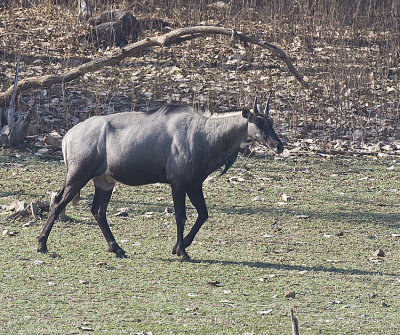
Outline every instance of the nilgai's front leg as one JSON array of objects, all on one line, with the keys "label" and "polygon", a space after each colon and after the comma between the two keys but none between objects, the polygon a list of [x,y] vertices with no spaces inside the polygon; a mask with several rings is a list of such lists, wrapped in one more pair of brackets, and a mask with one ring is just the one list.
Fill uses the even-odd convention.
[{"label": "nilgai's front leg", "polygon": [[[191,245],[197,233],[201,227],[208,218],[208,212],[202,189],[202,183],[191,190],[187,192],[189,198],[193,205],[196,209],[198,213],[197,219],[195,223],[183,241],[184,249]],[[172,252],[176,254],[177,245],[175,245]]]},{"label": "nilgai's front leg", "polygon": [[172,186],[172,192],[175,210],[175,214],[177,227],[177,236],[176,253],[180,258],[181,262],[190,261],[190,257],[186,252],[185,247],[183,241],[184,225],[186,221],[186,216],[185,201],[186,193],[183,188],[179,188],[175,186]]},{"label": "nilgai's front leg", "polygon": [[92,207],[91,211],[95,218],[107,242],[109,248],[108,250],[115,253],[117,257],[123,258],[127,257],[123,249],[119,246],[114,237],[111,231],[106,218],[106,210],[112,194],[113,189],[106,191],[95,185],[95,195],[93,200]]}]

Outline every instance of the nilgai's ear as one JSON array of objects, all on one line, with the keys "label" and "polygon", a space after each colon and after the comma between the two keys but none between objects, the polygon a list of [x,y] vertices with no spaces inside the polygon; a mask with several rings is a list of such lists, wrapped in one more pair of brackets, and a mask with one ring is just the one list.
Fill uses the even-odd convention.
[{"label": "nilgai's ear", "polygon": [[242,116],[248,120],[248,122],[254,122],[254,120],[256,117],[254,113],[247,109],[244,109],[242,112]]},{"label": "nilgai's ear", "polygon": [[242,116],[247,119],[248,119],[251,113],[250,110],[246,109],[242,110]]}]

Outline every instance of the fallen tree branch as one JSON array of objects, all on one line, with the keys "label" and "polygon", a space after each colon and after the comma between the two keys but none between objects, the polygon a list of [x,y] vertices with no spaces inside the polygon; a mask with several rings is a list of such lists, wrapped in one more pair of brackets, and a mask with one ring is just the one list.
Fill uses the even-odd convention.
[{"label": "fallen tree branch", "polygon": [[[56,74],[27,78],[19,81],[15,91],[18,95],[22,91],[44,87],[49,87],[54,84],[69,82],[87,73],[101,69],[103,67],[113,65],[128,57],[132,57],[145,50],[155,46],[165,47],[170,45],[177,44],[190,40],[208,35],[220,34],[229,36],[233,38],[237,38],[246,44],[254,44],[268,50],[274,55],[281,59],[287,66],[289,70],[300,83],[303,87],[308,88],[308,83],[305,82],[283,50],[274,45],[246,35],[235,30],[217,26],[193,26],[195,27],[180,28],[163,35],[147,38],[131,44],[119,50],[108,56],[93,60],[72,69],[62,74]],[[0,106],[4,106],[10,101],[13,90],[13,85],[4,92],[0,92]]]}]

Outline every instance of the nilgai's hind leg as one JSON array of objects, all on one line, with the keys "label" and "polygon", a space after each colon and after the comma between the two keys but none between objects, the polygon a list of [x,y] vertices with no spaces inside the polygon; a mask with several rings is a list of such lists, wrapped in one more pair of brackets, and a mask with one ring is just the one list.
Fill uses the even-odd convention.
[{"label": "nilgai's hind leg", "polygon": [[109,248],[108,250],[115,253],[117,257],[123,258],[127,257],[123,249],[119,246],[114,237],[111,231],[106,218],[106,210],[112,194],[113,188],[106,190],[96,185],[96,181],[94,178],[95,186],[95,195],[93,200],[92,207],[91,211],[95,218],[105,238]]},{"label": "nilgai's hind leg", "polygon": [[[208,218],[208,212],[202,189],[202,183],[191,190],[187,192],[189,198],[193,205],[196,209],[198,213],[197,219],[190,231],[184,239],[183,244],[184,248],[190,246],[194,238],[201,227]],[[176,254],[177,245],[175,245],[172,252]]]},{"label": "nilgai's hind leg", "polygon": [[184,225],[186,221],[186,215],[185,202],[186,192],[181,188],[176,187],[172,186],[172,192],[175,210],[175,216],[177,227],[177,242],[175,252],[180,258],[181,262],[190,261],[190,257],[186,252],[183,242]]},{"label": "nilgai's hind leg", "polygon": [[66,185],[59,191],[55,197],[53,204],[50,209],[49,215],[46,223],[38,237],[38,252],[46,253],[48,249],[47,248],[47,241],[52,228],[55,221],[68,203],[71,201],[80,190],[87,182],[87,180],[79,180],[71,182],[66,182]]}]

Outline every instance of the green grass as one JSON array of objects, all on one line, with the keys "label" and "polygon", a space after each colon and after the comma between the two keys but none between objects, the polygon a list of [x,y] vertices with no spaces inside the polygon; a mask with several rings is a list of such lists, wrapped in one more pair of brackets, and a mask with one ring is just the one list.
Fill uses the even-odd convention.
[{"label": "green grass", "polygon": [[[118,259],[106,251],[106,243],[89,211],[93,189],[89,184],[83,190],[78,210],[67,209],[68,221],[56,223],[49,239],[49,255],[36,253],[36,238],[45,221],[25,227],[26,221],[6,221],[4,213],[0,217],[0,228],[18,232],[16,236],[1,236],[0,267],[0,333],[9,334],[177,334],[291,334],[289,310],[294,307],[301,334],[398,334],[400,329],[398,314],[400,303],[399,238],[391,235],[400,233],[400,164],[392,158],[354,157],[299,157],[279,159],[240,158],[225,177],[213,176],[216,183],[204,183],[210,217],[187,252],[195,262],[182,264],[171,253],[176,234],[174,218],[166,216],[164,209],[172,205],[169,187],[165,185],[138,187],[118,186],[111,200],[108,213],[114,235],[128,255],[129,259]],[[48,160],[23,154],[18,159],[8,154],[0,157],[0,204],[8,204],[16,200],[44,200],[63,183],[65,168],[58,158]],[[113,216],[122,207],[133,208],[127,219]],[[387,254],[378,261],[370,258],[378,247]],[[188,227],[193,223],[195,212],[188,203]],[[244,180],[235,184],[229,182],[229,178],[240,175]],[[284,298],[286,291],[296,291],[295,299]],[[290,198],[288,204],[280,204],[283,192]],[[208,283],[219,281],[224,286],[216,287]],[[253,200],[257,196],[263,197],[263,201]]]}]

